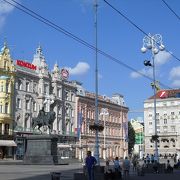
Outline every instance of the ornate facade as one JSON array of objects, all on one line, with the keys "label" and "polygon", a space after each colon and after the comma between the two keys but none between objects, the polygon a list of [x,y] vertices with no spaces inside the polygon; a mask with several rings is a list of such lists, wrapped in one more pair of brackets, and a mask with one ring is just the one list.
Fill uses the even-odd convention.
[{"label": "ornate facade", "polygon": [[[104,159],[108,159],[113,158],[117,156],[120,157],[124,157],[128,155],[128,144],[126,140],[127,136],[127,129],[128,119],[127,117],[128,109],[125,105],[124,100],[122,95],[116,94],[111,99],[107,97],[99,96],[98,101],[99,123],[104,126],[104,130],[101,132],[99,132],[99,147],[100,158]],[[89,126],[94,123],[95,119],[95,94],[87,92],[79,85],[78,90],[78,94],[76,98],[76,113],[77,121],[76,119],[78,129],[76,129],[78,136],[79,140],[76,145],[76,157],[82,160],[85,158],[87,150],[91,150],[94,154],[95,140],[95,131],[90,130]]]},{"label": "ornate facade", "polygon": [[[59,138],[58,147],[59,156],[64,157],[84,158],[87,149],[91,149],[93,153],[95,136],[94,132],[89,129],[90,123],[94,122],[95,104],[95,95],[84,90],[80,83],[76,81],[68,81],[64,69],[60,69],[56,63],[52,71],[49,70],[44,55],[40,46],[37,48],[34,56],[32,62],[19,59],[13,61],[10,56],[8,47],[5,44],[0,53],[0,134],[7,133],[7,132],[11,135],[11,139],[15,139],[14,147],[17,145],[14,153],[18,159],[22,159],[26,149],[26,137],[30,134],[39,134],[38,128],[32,129],[32,118],[38,116],[39,112],[42,108],[47,112],[53,110],[57,115],[50,133],[57,134]],[[128,110],[121,95],[115,94],[111,99],[107,97],[99,96],[99,103],[100,121],[105,127],[103,132],[99,133],[100,141],[100,158],[104,158],[104,159],[116,156],[122,157],[126,156],[128,152],[128,148],[126,140],[127,134],[127,116]],[[44,126],[41,129],[42,133],[48,133],[48,127]],[[101,113],[102,108],[107,109],[109,115]],[[10,147],[11,152],[11,156],[13,156],[13,148]]]},{"label": "ornate facade", "polygon": [[0,55],[0,158],[2,158],[12,156],[14,148],[12,147],[16,146],[15,142],[13,140],[13,103],[14,91],[15,71],[13,63],[11,59],[9,50],[7,47],[6,42],[1,50]]}]

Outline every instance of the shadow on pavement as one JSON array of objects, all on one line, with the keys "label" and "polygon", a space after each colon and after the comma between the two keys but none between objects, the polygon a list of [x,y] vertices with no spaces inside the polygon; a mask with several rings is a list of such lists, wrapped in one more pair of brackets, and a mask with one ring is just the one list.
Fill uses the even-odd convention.
[{"label": "shadow on pavement", "polygon": [[[61,172],[61,175],[60,180],[73,180],[73,176],[75,172],[82,172],[82,169],[72,169],[74,170],[70,169],[72,170],[57,171],[55,172]],[[21,178],[16,178],[13,180],[51,180],[51,176],[49,172],[48,174],[38,175],[33,176],[29,177]]]}]

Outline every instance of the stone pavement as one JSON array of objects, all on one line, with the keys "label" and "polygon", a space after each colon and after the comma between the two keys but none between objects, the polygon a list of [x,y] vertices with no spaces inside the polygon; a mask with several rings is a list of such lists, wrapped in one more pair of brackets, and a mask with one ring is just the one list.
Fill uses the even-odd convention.
[{"label": "stone pavement", "polygon": [[[23,165],[21,161],[10,161],[6,160],[4,161],[0,161],[0,180],[51,180],[51,178],[50,173],[54,171],[61,172],[62,174],[60,180],[73,180],[73,176],[75,172],[81,172],[83,167],[81,163],[76,163],[68,165]],[[137,176],[135,172],[131,171],[129,180],[142,180],[140,179],[149,180],[180,180],[180,170],[175,170],[173,174],[145,174],[145,176]]]}]

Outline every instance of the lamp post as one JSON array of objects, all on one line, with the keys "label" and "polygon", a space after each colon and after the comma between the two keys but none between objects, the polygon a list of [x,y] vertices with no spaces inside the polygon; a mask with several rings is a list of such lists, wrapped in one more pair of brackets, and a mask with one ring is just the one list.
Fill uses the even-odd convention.
[{"label": "lamp post", "polygon": [[157,137],[157,130],[156,113],[156,94],[157,88],[158,88],[156,83],[155,68],[155,55],[159,53],[159,51],[163,51],[165,48],[162,41],[162,36],[160,34],[156,34],[154,35],[148,34],[148,36],[145,36],[143,39],[143,47],[141,48],[141,52],[144,53],[148,50],[151,50],[152,56],[152,64],[150,60],[145,60],[144,63],[145,66],[151,66],[153,69],[153,83],[151,84],[153,89],[154,95],[154,137],[156,137],[156,140],[154,140],[155,144],[155,157],[157,158],[157,162],[159,160],[158,155]]},{"label": "lamp post", "polygon": [[109,115],[108,110],[107,108],[102,108],[101,111],[100,115],[102,115],[102,119],[100,119],[104,121],[104,133],[103,131],[104,138],[104,142],[103,153],[103,157],[106,161],[106,148],[107,150],[106,143],[106,119],[107,121],[106,117]]}]

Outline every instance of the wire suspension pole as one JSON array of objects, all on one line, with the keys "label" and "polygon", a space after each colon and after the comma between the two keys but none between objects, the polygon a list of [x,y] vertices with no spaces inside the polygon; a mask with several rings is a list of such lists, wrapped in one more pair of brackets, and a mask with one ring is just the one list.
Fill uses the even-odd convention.
[{"label": "wire suspension pole", "polygon": [[[95,124],[98,125],[99,125],[98,112],[98,57],[97,40],[97,6],[98,8],[97,0],[95,0],[94,3],[95,19],[94,23],[95,29]],[[97,161],[97,165],[100,165],[99,156],[99,139],[98,135],[99,131],[97,128],[95,131],[95,150],[94,155]]]}]

